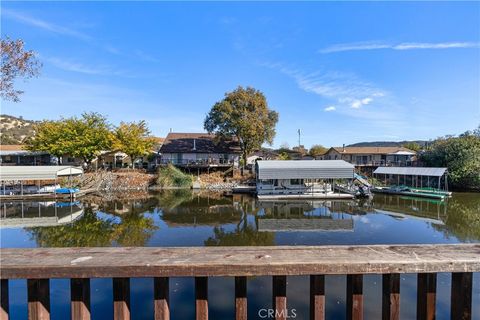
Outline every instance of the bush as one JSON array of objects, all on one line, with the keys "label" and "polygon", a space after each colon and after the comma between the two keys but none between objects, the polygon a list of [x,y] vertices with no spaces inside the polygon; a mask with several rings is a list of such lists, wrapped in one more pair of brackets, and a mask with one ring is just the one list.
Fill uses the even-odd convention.
[{"label": "bush", "polygon": [[172,187],[187,188],[192,186],[193,179],[191,175],[187,175],[177,168],[171,164],[168,164],[168,166],[159,168],[158,173],[157,184],[161,187]]}]

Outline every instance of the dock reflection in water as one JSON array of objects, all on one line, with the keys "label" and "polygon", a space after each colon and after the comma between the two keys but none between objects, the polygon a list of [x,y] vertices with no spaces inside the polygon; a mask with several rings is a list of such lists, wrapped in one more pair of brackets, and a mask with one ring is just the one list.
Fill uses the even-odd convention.
[{"label": "dock reflection in water", "polygon": [[0,209],[0,228],[13,228],[36,227],[47,227],[58,226],[74,222],[84,214],[83,205],[78,201],[71,202],[59,201],[12,201],[8,202],[3,202]]}]

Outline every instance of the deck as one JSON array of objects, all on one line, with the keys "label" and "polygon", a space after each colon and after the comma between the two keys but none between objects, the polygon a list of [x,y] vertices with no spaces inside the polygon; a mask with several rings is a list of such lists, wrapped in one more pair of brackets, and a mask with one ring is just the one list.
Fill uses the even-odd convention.
[{"label": "deck", "polygon": [[197,319],[208,319],[208,305],[216,301],[208,301],[208,277],[235,277],[235,309],[236,319],[247,319],[247,276],[273,276],[272,307],[278,311],[276,319],[286,319],[287,297],[287,276],[310,275],[310,319],[325,319],[325,275],[347,275],[347,319],[363,319],[363,274],[383,274],[383,295],[377,306],[382,310],[383,319],[399,319],[400,301],[400,273],[417,273],[417,319],[434,319],[436,299],[436,272],[452,272],[451,301],[451,319],[471,319],[473,272],[480,272],[480,244],[444,245],[395,245],[240,247],[133,248],[62,248],[0,249],[1,279],[1,298],[0,319],[8,319],[9,311],[8,283],[10,279],[27,279],[29,319],[50,319],[50,309],[49,278],[71,278],[71,319],[90,319],[90,278],[112,278],[114,319],[130,319],[130,277],[154,277],[154,305],[155,319],[170,319],[169,277],[195,277],[195,302]]}]

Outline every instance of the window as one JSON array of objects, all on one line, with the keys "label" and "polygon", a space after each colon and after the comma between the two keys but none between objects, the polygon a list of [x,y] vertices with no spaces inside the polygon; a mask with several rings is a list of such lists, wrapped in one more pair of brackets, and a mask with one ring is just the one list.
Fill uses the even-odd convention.
[{"label": "window", "polygon": [[302,185],[303,183],[303,179],[291,179],[290,182],[291,185]]}]

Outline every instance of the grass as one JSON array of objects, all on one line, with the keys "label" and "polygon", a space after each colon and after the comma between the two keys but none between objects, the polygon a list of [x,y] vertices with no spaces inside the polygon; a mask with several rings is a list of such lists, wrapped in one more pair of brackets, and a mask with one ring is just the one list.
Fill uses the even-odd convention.
[{"label": "grass", "polygon": [[163,188],[167,187],[184,188],[188,188],[192,186],[193,177],[190,175],[184,173],[180,170],[171,164],[167,165],[169,166],[159,168],[158,172],[157,185]]}]

